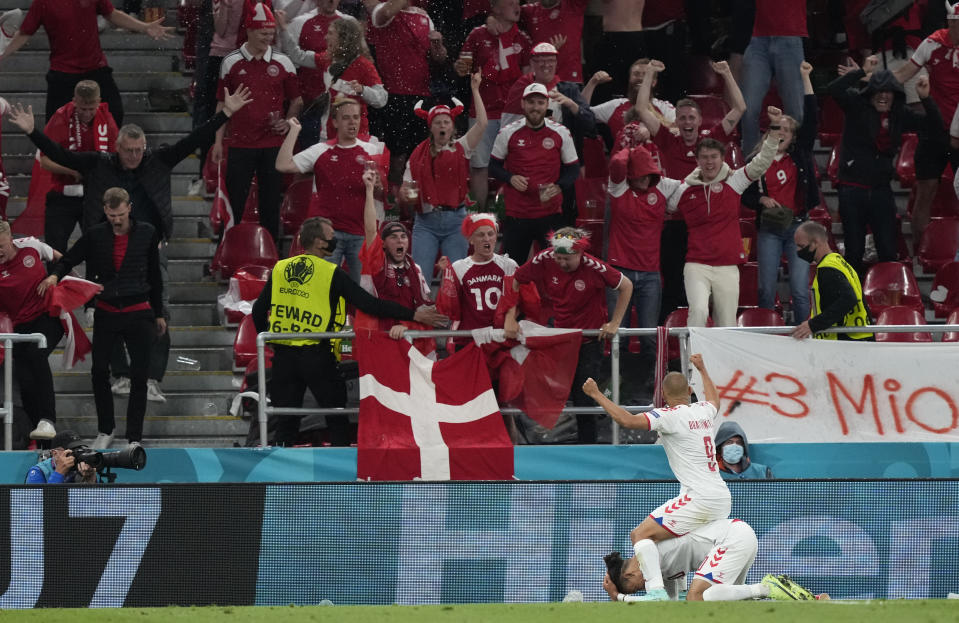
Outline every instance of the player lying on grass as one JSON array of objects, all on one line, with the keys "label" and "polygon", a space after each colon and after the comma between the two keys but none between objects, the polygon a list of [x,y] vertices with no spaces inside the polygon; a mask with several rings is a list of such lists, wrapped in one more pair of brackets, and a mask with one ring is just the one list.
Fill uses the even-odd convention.
[{"label": "player lying on grass", "polygon": [[718,412],[720,403],[718,391],[708,374],[700,354],[690,356],[690,362],[700,373],[706,400],[690,404],[691,389],[685,376],[677,372],[669,372],[662,381],[663,394],[667,407],[654,409],[646,413],[632,414],[605,397],[593,379],[588,379],[583,386],[584,393],[592,398],[622,427],[658,431],[671,469],[681,485],[679,495],[653,511],[631,534],[636,559],[645,579],[646,595],[640,599],[652,601],[670,599],[664,588],[663,574],[660,569],[657,545],[667,540],[684,535],[713,521],[728,518],[731,506],[730,493],[718,470],[715,451],[713,420]]},{"label": "player lying on grass", "polygon": [[[743,584],[757,554],[758,542],[754,531],[746,522],[736,519],[724,519],[712,522],[676,539],[658,542],[657,547],[662,575],[667,579],[665,589],[670,597],[675,600],[684,586],[688,572],[696,568],[695,575],[686,596],[687,601],[729,601],[767,598],[785,601],[813,600],[818,598],[784,575],[766,575],[759,584]],[[636,556],[624,561],[618,552],[614,551],[603,558],[608,569],[602,584],[613,601],[648,601],[632,594],[649,586]]]}]

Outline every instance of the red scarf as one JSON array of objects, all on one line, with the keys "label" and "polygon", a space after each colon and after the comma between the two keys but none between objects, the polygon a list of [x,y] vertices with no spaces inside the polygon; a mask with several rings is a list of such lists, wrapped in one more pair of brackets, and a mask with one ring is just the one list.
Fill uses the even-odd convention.
[{"label": "red scarf", "polygon": [[[45,208],[47,194],[53,187],[53,174],[40,166],[40,153],[38,149],[33,166],[26,210],[15,220],[14,231],[20,234],[42,237],[44,232]],[[114,152],[118,129],[106,102],[99,105],[92,123],[92,128],[95,138],[94,150],[102,152]],[[71,101],[56,111],[54,118],[59,117],[66,120],[68,141],[66,149],[77,152],[80,148],[80,135],[79,120],[75,110],[75,104]]]},{"label": "red scarf", "polygon": [[463,153],[460,145],[454,144],[452,149],[443,149],[434,157],[431,152],[431,140],[427,139],[420,143],[413,151],[409,159],[409,164],[413,180],[417,181],[424,201],[434,206],[458,206],[465,200],[469,187],[469,164]]}]

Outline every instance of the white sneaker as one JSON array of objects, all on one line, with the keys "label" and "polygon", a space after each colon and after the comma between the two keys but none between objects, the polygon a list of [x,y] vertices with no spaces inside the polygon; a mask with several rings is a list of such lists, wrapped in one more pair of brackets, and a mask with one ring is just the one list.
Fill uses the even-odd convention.
[{"label": "white sneaker", "polygon": [[127,377],[118,377],[111,387],[112,393],[116,395],[129,395],[130,391],[130,379]]},{"label": "white sneaker", "polygon": [[167,400],[160,389],[158,381],[154,379],[148,379],[147,384],[147,401],[165,403]]},{"label": "white sneaker", "polygon": [[199,179],[194,179],[189,185],[187,194],[188,196],[203,197],[205,189],[205,180],[201,178]]},{"label": "white sneaker", "polygon": [[30,433],[29,438],[42,440],[53,439],[56,435],[56,431],[53,423],[47,419],[41,419],[35,429]]},{"label": "white sneaker", "polygon": [[92,445],[92,449],[97,450],[101,450],[109,448],[112,444],[114,438],[113,433],[107,434],[100,432],[97,436]]}]

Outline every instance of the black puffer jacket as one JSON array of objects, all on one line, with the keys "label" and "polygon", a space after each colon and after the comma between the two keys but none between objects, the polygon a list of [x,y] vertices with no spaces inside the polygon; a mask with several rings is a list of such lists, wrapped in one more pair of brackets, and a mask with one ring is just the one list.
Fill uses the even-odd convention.
[{"label": "black puffer jacket", "polygon": [[[865,75],[862,70],[856,70],[839,77],[829,85],[829,94],[837,100],[845,114],[839,154],[839,182],[868,187],[876,187],[889,184],[894,174],[894,159],[901,145],[901,138],[904,131],[941,130],[943,123],[940,111],[931,97],[920,99],[926,115],[916,113],[906,107],[904,89],[891,72],[884,70],[876,70],[864,86],[859,83]],[[885,149],[880,150],[877,144],[882,116],[871,103],[872,94],[880,91],[891,91],[894,95],[894,101],[888,116],[889,141]]]}]

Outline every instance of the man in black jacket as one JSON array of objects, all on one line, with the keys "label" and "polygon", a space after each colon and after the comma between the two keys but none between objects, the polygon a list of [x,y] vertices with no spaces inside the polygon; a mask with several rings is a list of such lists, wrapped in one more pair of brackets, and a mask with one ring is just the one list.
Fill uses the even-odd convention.
[{"label": "man in black jacket", "polygon": [[[217,130],[236,112],[252,101],[250,90],[242,85],[233,93],[226,92],[222,111],[174,145],[164,145],[155,150],[147,149],[144,131],[132,123],[119,129],[115,153],[91,152],[71,152],[56,144],[40,131],[35,129],[32,107],[15,106],[9,117],[46,156],[56,163],[76,171],[82,175],[84,189],[83,212],[81,227],[82,231],[103,220],[102,198],[107,189],[117,187],[125,189],[131,197],[132,217],[138,222],[152,224],[163,242],[160,251],[160,265],[164,286],[164,308],[169,304],[166,242],[172,237],[173,223],[171,172],[174,167],[198,148],[209,147],[213,142]],[[158,384],[166,368],[170,344],[168,335],[164,334],[153,355],[150,367],[150,400],[165,401]],[[114,374],[119,378],[115,386],[119,395],[129,392],[129,382],[124,382],[127,363],[121,340],[113,359]]]},{"label": "man in black jacket", "polygon": [[903,88],[892,72],[885,70],[873,71],[865,85],[860,84],[867,74],[857,67],[843,74],[829,85],[829,92],[836,100],[845,113],[839,155],[839,210],[843,226],[846,260],[862,275],[867,224],[872,228],[879,261],[895,261],[897,257],[896,207],[890,183],[895,170],[894,159],[899,150],[903,132],[924,129],[929,132],[941,132],[942,120],[938,107],[929,95],[930,87],[928,77],[921,77],[915,86],[926,114],[914,113],[906,107]]},{"label": "man in black jacket", "polygon": [[110,384],[110,361],[116,341],[123,338],[130,353],[131,385],[127,413],[126,436],[131,443],[141,442],[147,395],[147,375],[151,349],[155,340],[167,330],[163,304],[163,284],[160,273],[159,256],[159,234],[151,224],[131,218],[130,195],[123,188],[109,188],[103,196],[103,209],[108,221],[91,226],[53,268],[52,274],[40,283],[43,290],[53,286],[81,262],[86,262],[86,279],[103,285],[104,289],[97,297],[92,348],[92,380],[98,419],[98,435],[93,447],[97,449],[108,448],[112,442],[114,427],[113,399]]}]

